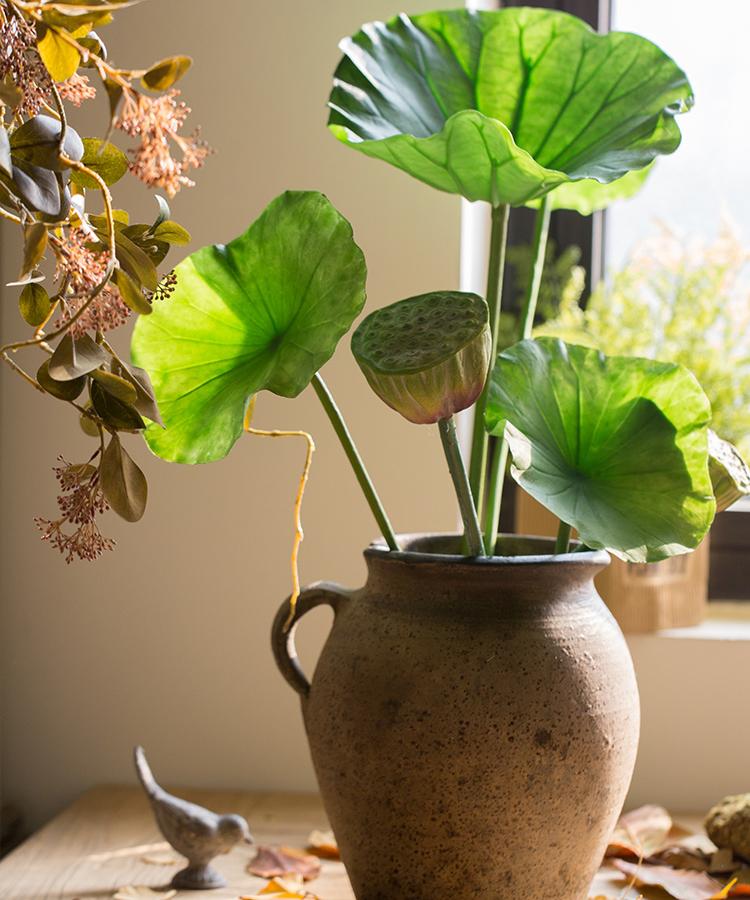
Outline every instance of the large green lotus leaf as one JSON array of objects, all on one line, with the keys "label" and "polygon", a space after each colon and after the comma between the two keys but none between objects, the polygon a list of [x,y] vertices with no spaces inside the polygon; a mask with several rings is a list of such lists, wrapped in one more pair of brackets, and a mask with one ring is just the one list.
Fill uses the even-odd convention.
[{"label": "large green lotus leaf", "polygon": [[386,23],[370,23],[340,45],[344,55],[336,71],[331,95],[329,127],[339,140],[372,157],[382,159],[436,188],[476,200],[522,205],[567,182],[590,178],[606,183],[649,164],[657,155],[674,152],[682,138],[674,116],[692,106],[692,92],[684,72],[654,44],[637,35],[616,32],[599,36],[578,18],[555,11],[518,7],[489,12],[461,10],[398,17]]},{"label": "large green lotus leaf", "polygon": [[176,266],[177,288],[168,300],[155,303],[152,315],[138,319],[131,347],[135,363],[149,372],[165,428],[150,424],[145,434],[152,452],[165,459],[189,464],[223,459],[241,434],[248,397],[264,389],[285,397],[296,397],[333,353],[339,339],[348,331],[365,302],[366,267],[363,255],[353,239],[351,226],[321,193],[287,192],[272,202],[248,231],[228,244],[203,247]]},{"label": "large green lotus leaf", "polygon": [[716,511],[708,465],[708,428],[711,405],[693,375],[682,366],[629,357],[605,357],[600,352],[549,338],[520,342],[499,355],[492,377],[486,417],[487,429],[498,436],[505,432],[512,456],[511,471],[515,481],[562,520],[575,528],[587,546],[607,549],[620,558],[635,562],[652,562],[695,548],[706,534]]},{"label": "large green lotus leaf", "polygon": [[[642,169],[634,170],[613,182],[603,183],[591,178],[563,183],[548,194],[548,203],[552,211],[560,209],[573,210],[584,216],[588,216],[597,211],[606,208],[615,202],[631,198],[638,193],[651,173],[654,163]],[[541,200],[530,201],[529,206],[539,207]]]}]

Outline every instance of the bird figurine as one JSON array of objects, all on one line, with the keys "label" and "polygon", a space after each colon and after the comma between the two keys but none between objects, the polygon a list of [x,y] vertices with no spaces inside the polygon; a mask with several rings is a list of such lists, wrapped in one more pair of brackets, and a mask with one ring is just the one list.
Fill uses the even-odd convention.
[{"label": "bird figurine", "polygon": [[241,840],[252,845],[253,839],[245,819],[237,814],[221,815],[169,794],[155,780],[142,747],[138,746],[134,751],[135,766],[140,781],[150,801],[159,829],[169,844],[188,860],[188,866],[177,873],[172,880],[172,887],[187,890],[200,890],[226,887],[226,880],[209,864],[216,856],[230,852]]}]

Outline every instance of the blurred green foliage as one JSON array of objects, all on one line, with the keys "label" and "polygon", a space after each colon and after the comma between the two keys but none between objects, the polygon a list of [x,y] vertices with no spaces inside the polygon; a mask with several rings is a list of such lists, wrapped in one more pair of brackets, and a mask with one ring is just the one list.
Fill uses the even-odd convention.
[{"label": "blurred green foliage", "polygon": [[535,336],[552,335],[574,343],[598,348],[608,355],[634,355],[683,364],[693,372],[713,404],[713,430],[736,445],[747,459],[750,452],[750,253],[732,228],[725,223],[714,241],[688,240],[663,226],[659,234],[638,246],[627,265],[596,288],[584,310],[581,305],[573,289],[562,290],[556,316],[536,329]]}]

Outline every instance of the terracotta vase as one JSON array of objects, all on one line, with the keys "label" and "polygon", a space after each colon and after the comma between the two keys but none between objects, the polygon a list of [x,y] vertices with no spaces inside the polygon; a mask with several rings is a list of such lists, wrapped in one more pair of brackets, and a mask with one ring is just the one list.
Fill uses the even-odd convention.
[{"label": "terracotta vase", "polygon": [[501,539],[502,556],[472,562],[456,554],[457,538],[437,535],[403,537],[405,552],[393,553],[376,543],[365,552],[369,575],[365,587],[355,592],[322,582],[302,592],[294,622],[315,606],[329,604],[336,615],[311,685],[299,667],[294,647],[294,627],[285,632],[288,604],[282,605],[273,627],[273,650],[282,673],[300,695],[312,756],[325,805],[357,900],[539,900],[584,900],[622,805],[633,771],[639,731],[638,693],[630,656],[619,628],[594,589],[593,578],[609,561],[605,552],[579,552],[553,557],[550,540],[514,537]]}]

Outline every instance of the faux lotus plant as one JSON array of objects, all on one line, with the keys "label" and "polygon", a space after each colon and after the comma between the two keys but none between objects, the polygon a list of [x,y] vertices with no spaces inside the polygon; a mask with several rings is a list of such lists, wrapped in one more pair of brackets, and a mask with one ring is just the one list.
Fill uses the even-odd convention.
[{"label": "faux lotus plant", "polygon": [[[686,74],[653,43],[631,34],[598,35],[569,14],[516,7],[495,12],[450,11],[371,23],[345,42],[329,103],[331,133],[349,148],[387,162],[435,188],[491,204],[492,229],[486,297],[447,290],[406,299],[370,313],[353,333],[352,350],[369,384],[384,401],[411,422],[439,427],[465,526],[465,552],[475,556],[495,553],[502,488],[509,453],[514,479],[561,519],[556,551],[566,552],[573,527],[586,547],[605,548],[627,561],[652,561],[696,547],[710,526],[716,507],[709,463],[710,404],[696,379],[685,367],[638,358],[612,357],[555,339],[531,339],[551,209],[559,206],[589,212],[637,189],[655,157],[675,151],[681,139],[676,117],[693,104]],[[258,391],[294,397],[311,384],[331,419],[391,551],[399,543],[320,370],[365,304],[366,266],[348,223],[322,194],[295,191],[276,198],[248,231],[228,244],[205,247],[177,266],[175,293],[135,326],[134,361],[150,373],[165,426],[150,424],[145,437],[155,454],[176,462],[199,463],[223,458],[243,432]],[[511,206],[538,206],[532,270],[516,344],[497,354],[507,224]],[[474,405],[475,414],[468,476],[458,448],[453,415]],[[731,470],[743,468],[740,460],[725,452],[713,465],[724,494],[743,490]],[[494,454],[487,455],[490,435],[498,439]]]}]

